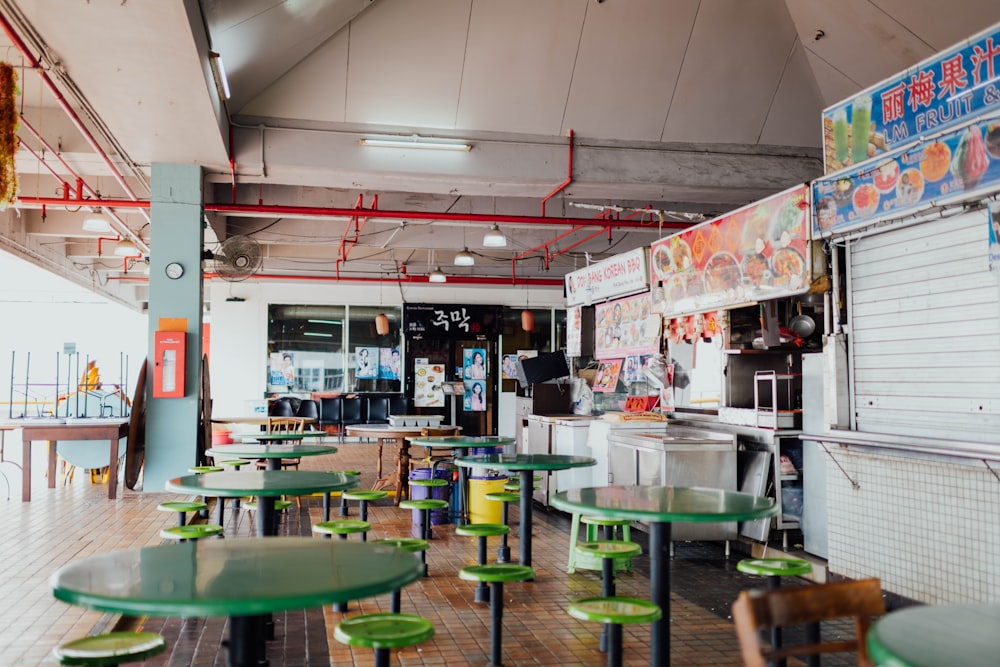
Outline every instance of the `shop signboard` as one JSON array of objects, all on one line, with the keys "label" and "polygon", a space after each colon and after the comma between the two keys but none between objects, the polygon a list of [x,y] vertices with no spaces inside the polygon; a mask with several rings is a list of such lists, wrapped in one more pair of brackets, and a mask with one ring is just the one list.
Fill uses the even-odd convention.
[{"label": "shop signboard", "polygon": [[620,358],[627,355],[654,354],[659,351],[659,347],[662,319],[659,315],[652,312],[650,294],[644,293],[636,296],[598,304],[595,309],[595,355],[597,359]]},{"label": "shop signboard", "polygon": [[653,285],[653,299],[662,303],[662,313],[665,318],[726,308],[802,293],[809,288],[811,277],[811,259],[807,225],[808,185],[801,185],[655,242],[651,246],[651,270]]},{"label": "shop signboard", "polygon": [[944,203],[1000,190],[1000,117],[989,120],[980,120],[941,134],[927,141],[909,145],[887,153],[877,160],[813,181],[813,238],[849,231],[883,218],[899,218],[918,210]]},{"label": "shop signboard", "polygon": [[502,308],[495,306],[460,305],[417,304],[404,304],[404,330],[409,335],[428,335],[446,338],[465,338],[471,336],[479,336],[496,337],[502,333]]},{"label": "shop signboard", "polygon": [[638,248],[596,263],[585,268],[567,274],[565,278],[566,306],[588,305],[597,302],[634,293],[648,289],[649,283],[649,273],[647,265],[648,248]]},{"label": "shop signboard", "polygon": [[824,173],[831,173],[919,140],[927,135],[958,125],[1000,106],[1000,23],[850,98],[823,111]]}]

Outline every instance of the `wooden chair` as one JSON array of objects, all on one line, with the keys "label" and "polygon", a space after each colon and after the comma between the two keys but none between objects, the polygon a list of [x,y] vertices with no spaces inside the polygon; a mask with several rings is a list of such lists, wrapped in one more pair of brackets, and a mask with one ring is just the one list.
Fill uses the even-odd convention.
[{"label": "wooden chair", "polygon": [[[432,466],[434,461],[441,460],[451,460],[453,457],[453,449],[445,447],[430,447],[425,448],[426,456],[419,461],[427,466],[413,466],[416,467],[428,467]],[[459,429],[456,425],[451,427],[422,427],[421,432],[421,437],[438,436],[454,436],[459,434]]]},{"label": "wooden chair", "polygon": [[[268,434],[289,433],[304,433],[306,419],[299,417],[269,417],[266,431]],[[280,459],[280,465],[281,469],[290,468],[298,469],[299,462],[299,458]],[[267,469],[267,462],[264,460],[258,460],[255,467],[259,470]],[[280,444],[287,444],[300,443],[302,440],[283,440]]]},{"label": "wooden chair", "polygon": [[[858,581],[830,583],[771,590],[743,590],[732,606],[732,614],[743,660],[745,667],[762,667],[793,657],[799,658],[829,653],[856,652],[858,667],[870,667],[872,663],[867,652],[865,637],[874,617],[885,613],[879,579],[867,579]],[[817,639],[810,643],[791,645],[787,643],[780,649],[772,650],[767,643],[762,641],[760,631],[779,626],[805,625],[840,618],[854,618],[854,637],[848,640],[824,641]]]}]

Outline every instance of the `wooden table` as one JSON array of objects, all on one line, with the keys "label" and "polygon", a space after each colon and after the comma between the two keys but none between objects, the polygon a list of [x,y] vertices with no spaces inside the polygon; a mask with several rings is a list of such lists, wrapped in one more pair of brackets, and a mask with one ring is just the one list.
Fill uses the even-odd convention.
[{"label": "wooden table", "polygon": [[874,623],[868,632],[867,643],[870,658],[875,664],[887,667],[951,667],[955,665],[966,667],[986,667],[1000,664],[1000,603],[947,604],[910,607],[889,613]]},{"label": "wooden table", "polygon": [[73,562],[59,569],[51,578],[52,594],[62,602],[97,610],[134,616],[181,617],[208,617],[229,616],[229,666],[234,667],[257,667],[264,658],[258,615],[342,603],[394,591],[423,577],[423,567],[417,556],[387,545],[349,541],[290,537],[253,540],[240,539],[202,540],[108,553]]},{"label": "wooden table", "polygon": [[533,472],[540,470],[561,470],[578,467],[596,466],[596,458],[553,454],[519,454],[517,455],[487,455],[456,458],[456,464],[463,467],[510,470],[518,472],[520,477],[520,564],[531,566],[532,550],[532,536],[531,532],[532,516]]},{"label": "wooden table", "polygon": [[[352,437],[377,438],[378,445],[376,467],[376,481],[372,488],[379,489],[395,484],[394,505],[398,505],[401,499],[408,496],[409,452],[409,446],[405,438],[420,435],[423,427],[396,427],[385,424],[350,425],[346,427],[346,434]],[[384,445],[388,443],[395,443],[397,447],[395,472],[383,478],[382,454]]]},{"label": "wooden table", "polygon": [[554,507],[569,512],[578,512],[585,515],[649,522],[650,587],[651,601],[661,607],[662,618],[651,625],[651,666],[664,667],[670,664],[670,547],[672,522],[712,522],[741,521],[769,517],[777,514],[778,509],[773,499],[718,489],[663,486],[608,486],[573,489],[555,494],[551,501]]},{"label": "wooden table", "polygon": [[15,423],[9,421],[7,425],[21,428],[23,445],[22,464],[22,502],[28,502],[31,498],[31,442],[36,441],[46,441],[48,445],[48,488],[55,488],[56,478],[57,442],[61,440],[109,440],[109,456],[108,499],[117,498],[119,450],[119,440],[128,436],[129,426],[129,418],[94,418],[89,420],[75,419],[65,423],[54,423],[50,422],[34,423],[29,419]]},{"label": "wooden table", "polygon": [[166,490],[209,497],[226,498],[253,496],[257,497],[258,510],[255,519],[258,536],[275,536],[277,531],[275,507],[275,498],[285,495],[297,496],[351,489],[358,485],[358,478],[340,473],[286,470],[267,470],[263,471],[229,471],[189,475],[171,479],[166,484]]}]

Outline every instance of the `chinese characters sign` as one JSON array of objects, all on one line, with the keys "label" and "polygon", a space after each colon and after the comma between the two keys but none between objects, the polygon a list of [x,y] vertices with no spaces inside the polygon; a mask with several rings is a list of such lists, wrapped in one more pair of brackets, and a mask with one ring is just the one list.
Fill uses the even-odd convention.
[{"label": "chinese characters sign", "polygon": [[668,318],[797,294],[807,290],[810,283],[810,248],[807,237],[807,187],[802,185],[653,243],[651,247],[652,280],[663,287],[653,289],[654,300],[662,300],[662,315]]},{"label": "chinese characters sign", "polygon": [[863,92],[852,99],[829,108],[823,112],[824,151],[825,173],[830,173],[918,140],[923,136],[963,122],[990,109],[1000,107],[1000,25],[997,25]]},{"label": "chinese characters sign", "polygon": [[587,304],[644,290],[649,286],[649,276],[646,264],[648,249],[638,248],[565,275],[566,305],[571,306]]}]

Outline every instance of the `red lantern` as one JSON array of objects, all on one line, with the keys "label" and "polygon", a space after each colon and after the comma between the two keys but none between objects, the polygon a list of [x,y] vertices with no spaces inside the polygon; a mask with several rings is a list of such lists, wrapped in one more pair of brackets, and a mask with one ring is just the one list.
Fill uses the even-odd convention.
[{"label": "red lantern", "polygon": [[378,335],[385,335],[389,333],[390,329],[388,317],[383,313],[379,313],[375,319],[375,327]]},{"label": "red lantern", "polygon": [[527,309],[523,309],[521,313],[521,321],[522,329],[529,332],[533,330],[535,325],[534,316],[532,311]]}]

